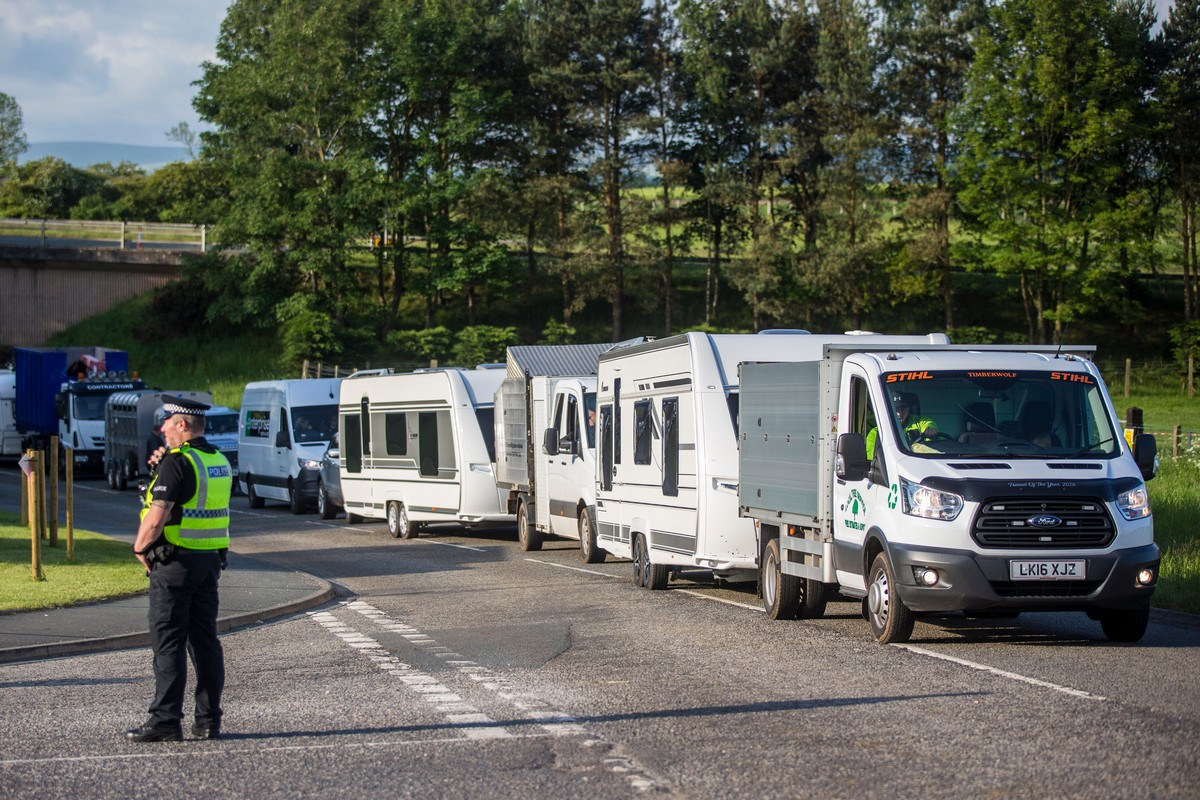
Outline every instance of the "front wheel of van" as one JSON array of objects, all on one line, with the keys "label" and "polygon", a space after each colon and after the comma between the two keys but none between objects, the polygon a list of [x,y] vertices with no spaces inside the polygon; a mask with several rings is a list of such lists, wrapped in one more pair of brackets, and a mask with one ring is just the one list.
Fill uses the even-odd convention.
[{"label": "front wheel of van", "polygon": [[782,573],[779,540],[774,539],[768,542],[763,554],[760,569],[760,580],[764,609],[772,620],[791,619],[796,618],[800,600],[800,578]]},{"label": "front wheel of van", "polygon": [[295,515],[299,515],[305,513],[305,504],[301,493],[293,481],[289,480],[288,487],[288,495],[290,510]]},{"label": "front wheel of van", "polygon": [[578,525],[581,558],[584,563],[593,564],[604,562],[607,552],[598,546],[596,531],[591,519],[590,512],[586,507],[579,512]]},{"label": "front wheel of van", "polygon": [[915,620],[912,613],[902,601],[897,591],[897,584],[894,573],[885,553],[880,552],[875,558],[869,571],[867,605],[868,619],[877,642],[883,644],[907,642],[913,631]]},{"label": "front wheel of van", "polygon": [[264,499],[257,495],[251,476],[247,474],[246,481],[246,492],[249,507],[253,509],[259,509],[263,508],[265,503]]},{"label": "front wheel of van", "polygon": [[1103,631],[1107,639],[1112,642],[1131,643],[1139,641],[1143,638],[1148,626],[1150,610],[1148,605],[1138,609],[1126,610],[1106,610],[1097,614]]},{"label": "front wheel of van", "polygon": [[528,504],[522,499],[518,504],[516,517],[518,540],[522,551],[537,551],[541,550],[543,542],[541,534],[530,520]]}]

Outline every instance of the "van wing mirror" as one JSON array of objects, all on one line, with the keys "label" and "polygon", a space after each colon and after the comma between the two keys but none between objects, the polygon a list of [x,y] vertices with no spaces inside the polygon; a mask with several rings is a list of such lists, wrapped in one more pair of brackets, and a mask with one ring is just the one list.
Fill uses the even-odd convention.
[{"label": "van wing mirror", "polygon": [[290,438],[286,430],[281,430],[276,434],[275,447],[280,448],[289,448],[291,444],[290,442]]},{"label": "van wing mirror", "polygon": [[552,456],[556,456],[559,452],[559,438],[557,428],[550,427],[545,430],[543,440],[543,453]]},{"label": "van wing mirror", "polygon": [[837,443],[836,464],[835,472],[838,478],[847,481],[858,481],[863,479],[868,475],[869,465],[866,453],[865,437],[859,433],[846,433],[839,436]]},{"label": "van wing mirror", "polygon": [[1157,444],[1154,436],[1150,434],[1141,434],[1136,436],[1134,450],[1135,460],[1144,480],[1151,480],[1156,475],[1157,449]]},{"label": "van wing mirror", "polygon": [[67,392],[60,392],[55,395],[55,412],[57,417],[62,420],[68,419],[69,402]]}]

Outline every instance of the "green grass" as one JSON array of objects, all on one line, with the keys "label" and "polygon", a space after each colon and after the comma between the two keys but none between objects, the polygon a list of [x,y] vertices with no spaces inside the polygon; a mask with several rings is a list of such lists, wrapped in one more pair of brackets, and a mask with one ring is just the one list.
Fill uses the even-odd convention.
[{"label": "green grass", "polygon": [[1200,538],[1196,535],[1200,527],[1200,495],[1197,491],[1197,485],[1200,480],[1200,457],[1164,458],[1159,474],[1147,484],[1153,511],[1155,538],[1162,552],[1159,583],[1154,596],[1154,605],[1175,610],[1200,614]]},{"label": "green grass", "polygon": [[66,529],[60,525],[58,545],[50,547],[47,540],[41,541],[41,555],[45,580],[34,581],[32,571],[32,544],[29,528],[20,526],[17,514],[0,511],[0,611],[43,609],[130,595],[145,591],[149,586],[143,567],[134,558],[128,544],[97,533],[75,529],[74,535],[74,563],[67,561]]}]

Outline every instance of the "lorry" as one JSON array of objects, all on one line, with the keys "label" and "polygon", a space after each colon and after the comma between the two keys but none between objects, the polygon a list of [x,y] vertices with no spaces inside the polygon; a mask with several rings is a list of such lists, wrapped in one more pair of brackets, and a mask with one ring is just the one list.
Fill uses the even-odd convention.
[{"label": "lorry", "polygon": [[453,522],[476,528],[514,524],[515,520],[496,484],[494,474],[494,395],[507,374],[502,365],[483,365],[474,369],[448,368],[423,369],[408,373],[350,376],[342,381],[338,411],[340,418],[340,444],[338,459],[346,520],[384,519],[393,538],[415,538],[428,523]]},{"label": "lorry", "polygon": [[266,498],[287,502],[293,514],[301,514],[317,502],[320,462],[329,441],[338,429],[337,406],[341,378],[304,379],[256,381],[244,386],[238,426],[238,483],[252,509],[263,508]]},{"label": "lorry", "polygon": [[0,458],[16,458],[22,454],[22,438],[16,427],[15,406],[16,386],[15,373],[11,370],[5,369],[0,371]]},{"label": "lorry", "polygon": [[789,363],[770,363],[761,355],[742,364],[737,492],[740,515],[755,525],[763,604],[771,618],[820,617],[832,592],[860,602],[875,638],[883,644],[908,640],[917,615],[1015,616],[1024,611],[1082,611],[1098,622],[1109,641],[1134,642],[1145,634],[1160,561],[1145,482],[1154,475],[1157,447],[1153,435],[1125,436],[1089,346],[903,345],[865,337],[855,342],[823,341]]},{"label": "lorry", "polygon": [[[665,589],[672,574],[684,570],[701,571],[732,584],[757,580],[759,553],[753,521],[738,515],[738,450],[739,362],[756,360],[785,361],[809,358],[817,342],[860,341],[871,336],[854,335],[815,336],[797,331],[775,331],[758,334],[711,334],[691,332],[631,346],[615,347],[599,356],[597,385],[598,433],[596,516],[598,546],[617,558],[632,559],[634,584],[652,590]],[[947,341],[943,335],[876,338],[893,346]]]},{"label": "lorry", "polygon": [[104,464],[104,412],[107,399],[112,393],[146,388],[145,384],[128,371],[128,354],[124,351],[102,347],[18,348],[15,353],[16,395],[16,423],[26,446],[45,450],[51,436],[57,435],[63,447],[72,450],[75,467],[102,471]]},{"label": "lorry", "polygon": [[544,536],[559,536],[579,540],[581,559],[586,563],[602,563],[606,553],[597,546],[595,527],[595,376],[599,355],[614,346],[610,344],[578,344],[555,346],[512,346],[507,350],[507,376],[494,396],[496,484],[506,492],[506,510],[517,518],[518,541],[524,551],[540,550]]},{"label": "lorry", "polygon": [[[108,397],[105,409],[104,473],[111,488],[121,490],[148,474],[147,461],[152,453],[163,445],[156,414],[161,407],[164,394],[212,405],[212,398],[209,392],[175,390],[139,389],[114,393]],[[222,451],[230,461],[236,478],[237,452],[237,411],[226,407],[214,405],[205,415],[206,425],[205,436],[208,441]]]}]

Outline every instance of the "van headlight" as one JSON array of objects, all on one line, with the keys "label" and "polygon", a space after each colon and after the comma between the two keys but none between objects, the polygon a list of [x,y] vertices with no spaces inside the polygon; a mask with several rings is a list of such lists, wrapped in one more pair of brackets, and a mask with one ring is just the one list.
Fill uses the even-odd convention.
[{"label": "van headlight", "polygon": [[321,466],[321,462],[318,460],[303,458],[298,458],[298,463],[301,469],[315,470],[319,470]]},{"label": "van headlight", "polygon": [[1126,519],[1131,521],[1151,516],[1151,511],[1148,494],[1144,483],[1135,488],[1119,494],[1116,500],[1118,508]]},{"label": "van headlight", "polygon": [[948,521],[956,519],[963,507],[963,498],[956,494],[935,489],[901,478],[901,494],[902,510],[905,514],[922,518]]}]

